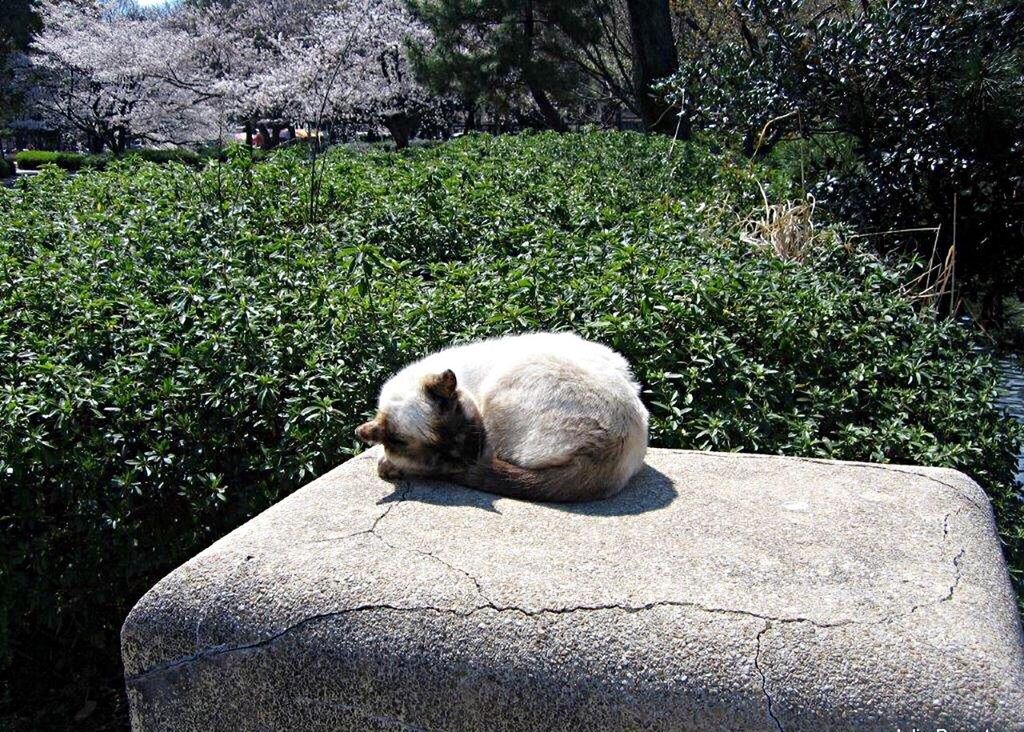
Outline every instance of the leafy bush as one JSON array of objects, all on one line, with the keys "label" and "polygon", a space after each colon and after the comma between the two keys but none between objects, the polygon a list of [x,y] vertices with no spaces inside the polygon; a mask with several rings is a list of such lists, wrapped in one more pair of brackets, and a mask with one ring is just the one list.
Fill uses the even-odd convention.
[{"label": "leafy bush", "polygon": [[180,148],[174,148],[170,149],[142,149],[130,152],[131,155],[136,155],[146,161],[161,164],[173,162],[196,167],[202,164],[203,158],[200,154],[188,149]]},{"label": "leafy bush", "polygon": [[996,373],[963,328],[920,316],[900,293],[902,270],[847,246],[827,231],[802,262],[788,261],[741,240],[736,221],[760,204],[759,178],[773,199],[788,195],[788,181],[700,147],[630,134],[540,135],[501,138],[467,137],[441,147],[393,152],[336,150],[324,160],[323,222],[307,223],[305,157],[284,151],[255,166],[245,155],[202,169],[114,161],[105,172],[71,177],[50,169],[16,190],[0,191],[0,425],[0,508],[9,662],[17,658],[11,697],[32,708],[54,707],[50,680],[106,673],[118,687],[118,627],[130,606],[157,578],[236,525],[357,451],[352,429],[372,411],[378,385],[405,362],[456,341],[534,329],[570,328],[622,351],[636,367],[652,415],[651,441],[659,446],[752,451],[952,466],[968,471],[989,491],[1014,568],[1024,567],[1024,527],[1013,483],[1017,429],[995,408]]},{"label": "leafy bush", "polygon": [[[739,30],[731,39],[705,49],[689,61],[671,85],[697,127],[735,136],[737,145],[748,155],[767,155],[781,139],[802,138],[799,170],[816,197],[841,220],[856,221],[866,228],[891,229],[941,225],[940,246],[944,250],[956,241],[959,275],[977,296],[987,295],[986,313],[993,316],[1002,295],[1024,289],[1019,253],[1024,245],[1024,175],[1021,164],[1024,154],[1024,5],[1006,0],[908,0],[820,7],[800,0],[734,0],[732,20]],[[934,232],[883,241],[931,251]],[[837,137],[844,155],[833,157]]]},{"label": "leafy bush", "polygon": [[205,148],[199,152],[205,160],[216,160],[222,162],[226,162],[234,156],[238,156],[255,161],[261,161],[266,159],[273,152],[256,147],[252,147],[238,143],[232,143],[225,146],[216,146]]},{"label": "leafy bush", "polygon": [[13,162],[2,156],[0,156],[0,178],[6,178],[14,176],[16,171]]},{"label": "leafy bush", "polygon": [[[108,154],[90,155],[72,152],[46,151],[36,151],[22,151],[16,154],[15,159],[20,167],[27,170],[37,170],[46,165],[53,165],[71,172],[76,172],[82,169],[104,169],[113,158]],[[137,157],[149,162],[163,164],[174,162],[196,167],[203,163],[204,157],[193,151],[181,148],[171,149],[142,149],[128,151],[124,157]]]},{"label": "leafy bush", "polygon": [[99,169],[105,166],[109,158],[105,155],[89,155],[71,152],[27,150],[16,153],[15,158],[18,167],[25,170],[38,170],[47,165],[54,165],[65,170],[74,172],[84,168]]}]

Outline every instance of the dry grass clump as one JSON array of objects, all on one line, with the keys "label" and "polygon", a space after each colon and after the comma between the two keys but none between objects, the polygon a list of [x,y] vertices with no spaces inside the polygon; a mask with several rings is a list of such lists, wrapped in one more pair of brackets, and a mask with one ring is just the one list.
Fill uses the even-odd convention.
[{"label": "dry grass clump", "polygon": [[771,205],[762,186],[763,208],[756,210],[748,217],[741,222],[741,240],[755,247],[769,251],[784,260],[796,262],[805,262],[816,248],[821,236],[814,223],[815,199],[809,195],[805,201],[788,201]]},{"label": "dry grass clump", "polygon": [[963,303],[961,298],[957,296],[956,267],[957,252],[955,226],[953,232],[953,240],[943,253],[940,244],[941,226],[892,230],[852,235],[850,239],[869,237],[930,233],[934,234],[931,250],[927,261],[918,275],[904,283],[901,287],[902,294],[922,309],[938,315],[956,315],[960,310]]},{"label": "dry grass clump", "polygon": [[[814,216],[816,201],[810,194],[804,201],[786,201],[775,204],[770,203],[762,186],[763,207],[755,210],[740,222],[740,237],[742,241],[756,248],[767,251],[786,261],[805,263],[810,259],[828,230],[820,230],[815,226]],[[901,293],[921,309],[939,315],[954,315],[959,311],[961,303],[956,294],[956,244],[955,239],[944,252],[940,246],[940,227],[922,227],[879,232],[852,234],[845,238],[848,247],[858,238],[925,233],[935,233],[930,254],[920,273],[902,285]]]},{"label": "dry grass clump", "polygon": [[910,299],[920,305],[923,309],[939,313],[944,302],[949,304],[948,313],[954,316],[959,309],[959,301],[956,295],[956,281],[955,277],[956,261],[956,245],[954,240],[943,256],[939,249],[939,241],[940,227],[935,227],[935,238],[927,264],[921,274],[903,286],[903,293]]}]

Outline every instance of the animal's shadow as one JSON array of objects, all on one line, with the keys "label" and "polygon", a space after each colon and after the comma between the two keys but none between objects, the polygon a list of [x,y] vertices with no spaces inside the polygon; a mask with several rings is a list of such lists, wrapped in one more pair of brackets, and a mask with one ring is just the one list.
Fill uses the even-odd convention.
[{"label": "animal's shadow", "polygon": [[[599,516],[622,516],[635,515],[661,509],[672,503],[678,495],[673,480],[646,463],[642,469],[621,492],[609,498],[595,501],[575,503],[563,503],[547,502],[539,504],[573,514]],[[414,501],[437,506],[457,506],[477,508],[489,512],[500,513],[494,504],[501,496],[447,482],[422,479],[394,481],[395,491],[381,499],[377,504],[385,504],[403,501]]]}]

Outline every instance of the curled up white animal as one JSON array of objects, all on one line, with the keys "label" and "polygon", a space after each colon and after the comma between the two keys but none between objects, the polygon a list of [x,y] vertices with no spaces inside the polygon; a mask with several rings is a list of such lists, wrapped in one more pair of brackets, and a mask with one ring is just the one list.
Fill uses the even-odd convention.
[{"label": "curled up white animal", "polygon": [[403,368],[383,385],[375,418],[356,429],[357,437],[369,444],[383,444],[385,453],[378,466],[381,476],[390,479],[416,476],[441,478],[502,495],[538,501],[585,501],[607,497],[619,492],[642,467],[647,445],[648,413],[639,398],[639,388],[624,358],[613,350],[570,333],[536,333],[477,342],[440,351]]}]

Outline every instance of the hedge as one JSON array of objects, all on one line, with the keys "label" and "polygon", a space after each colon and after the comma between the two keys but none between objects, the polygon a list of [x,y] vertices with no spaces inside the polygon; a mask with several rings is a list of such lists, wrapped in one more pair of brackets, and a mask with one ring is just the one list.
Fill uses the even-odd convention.
[{"label": "hedge", "polygon": [[357,451],[352,429],[370,414],[381,381],[407,361],[453,342],[537,329],[570,329],[621,350],[635,366],[652,413],[651,442],[662,447],[749,451],[957,467],[975,477],[992,497],[1014,571],[1024,569],[1024,524],[1013,478],[1019,429],[995,407],[997,374],[965,328],[918,313],[901,290],[908,271],[845,243],[840,233],[825,231],[803,262],[790,261],[741,238],[738,221],[761,206],[760,182],[771,200],[794,195],[787,180],[726,155],[639,134],[593,134],[463,138],[443,146],[396,152],[336,150],[325,158],[321,199],[310,222],[306,162],[301,151],[280,151],[258,166],[244,155],[200,169],[114,161],[106,171],[70,177],[53,168],[0,195],[0,437],[0,540],[9,565],[2,574],[7,629],[6,664],[17,664],[10,697],[27,707],[57,709],[51,679],[106,677],[117,688],[118,628],[129,607],[159,577],[232,528]]},{"label": "hedge", "polygon": [[[27,170],[37,170],[48,164],[73,172],[83,169],[103,169],[115,158],[108,153],[93,155],[72,152],[34,151],[20,151],[15,156],[18,166]],[[163,164],[174,162],[194,167],[199,167],[212,156],[208,153],[202,155],[194,151],[182,148],[171,149],[146,149],[130,150],[120,156],[126,158],[137,157],[148,162]]]},{"label": "hedge", "polygon": [[32,150],[24,150],[15,154],[15,161],[19,168],[26,170],[38,170],[47,165],[54,165],[65,170],[74,172],[84,168],[101,168],[105,166],[108,158],[102,155],[89,155],[72,152],[67,152]]}]

